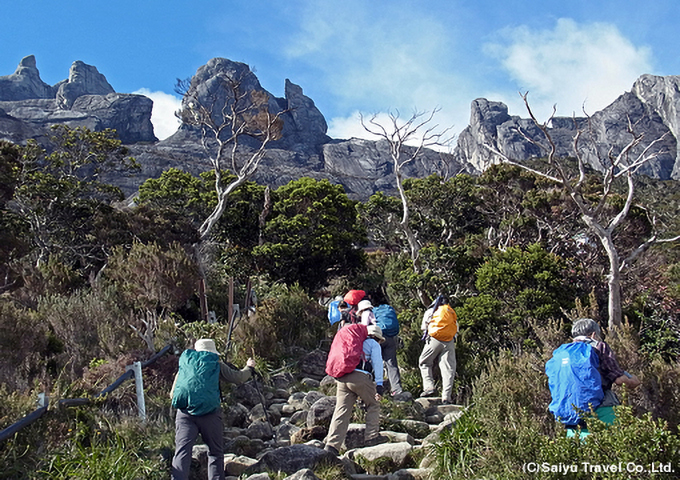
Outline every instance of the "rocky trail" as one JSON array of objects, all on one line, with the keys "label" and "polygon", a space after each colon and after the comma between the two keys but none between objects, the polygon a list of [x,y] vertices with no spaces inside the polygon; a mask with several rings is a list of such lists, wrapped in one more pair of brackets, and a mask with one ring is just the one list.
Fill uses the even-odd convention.
[{"label": "rocky trail", "polygon": [[[309,480],[320,479],[317,473],[333,469],[344,473],[345,478],[359,480],[427,480],[432,472],[433,459],[428,454],[430,446],[439,440],[439,432],[451,426],[462,414],[463,407],[456,405],[442,405],[439,398],[413,398],[407,391],[394,399],[388,398],[381,407],[381,434],[389,438],[389,442],[367,448],[364,444],[364,423],[350,424],[344,447],[337,457],[323,450],[325,438],[335,405],[335,380],[324,373],[325,352],[316,351],[311,353],[302,361],[302,372],[297,378],[289,373],[277,373],[264,382],[260,379],[250,381],[242,385],[232,387],[229,406],[224,407],[225,471],[227,480]],[[207,479],[207,446],[200,444],[200,437],[193,451],[191,480]]]}]

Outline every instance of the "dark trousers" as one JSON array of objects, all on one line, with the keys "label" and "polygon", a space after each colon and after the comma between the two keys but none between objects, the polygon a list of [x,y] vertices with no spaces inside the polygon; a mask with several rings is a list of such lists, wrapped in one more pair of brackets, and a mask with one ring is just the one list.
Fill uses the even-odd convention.
[{"label": "dark trousers", "polygon": [[400,373],[397,362],[397,337],[389,337],[385,336],[385,340],[381,345],[382,355],[384,366],[387,371],[387,376],[389,381],[391,394],[396,395],[403,392],[400,379]]},{"label": "dark trousers", "polygon": [[188,480],[189,476],[193,446],[199,433],[208,448],[208,475],[210,480],[224,480],[223,418],[221,408],[217,408],[214,412],[200,416],[192,416],[177,409],[175,424],[175,440],[176,446],[175,453],[172,463],[172,480]]}]

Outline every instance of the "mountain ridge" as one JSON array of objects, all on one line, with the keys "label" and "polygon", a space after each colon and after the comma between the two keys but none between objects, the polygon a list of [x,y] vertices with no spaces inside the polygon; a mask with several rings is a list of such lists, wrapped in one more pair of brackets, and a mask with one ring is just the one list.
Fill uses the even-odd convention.
[{"label": "mountain ridge", "polygon": [[[15,73],[0,77],[0,138],[21,144],[32,138],[41,143],[47,141],[50,125],[57,123],[73,127],[84,126],[94,130],[115,128],[121,140],[142,165],[141,172],[131,177],[114,177],[106,180],[121,187],[126,194],[133,195],[144,180],[158,177],[163,170],[174,167],[196,175],[211,168],[208,156],[201,146],[200,133],[194,126],[182,125],[172,136],[160,141],[155,137],[150,119],[153,102],[143,95],[116,93],[104,76],[94,67],[77,60],[70,66],[68,78],[50,86],[41,80],[34,55],[22,58]],[[222,58],[213,58],[197,70],[191,81],[206,91],[219,75],[227,71],[240,72],[248,89],[258,90],[268,95],[270,112],[281,113],[284,123],[282,138],[271,143],[253,181],[277,187],[304,176],[342,184],[350,198],[364,200],[377,191],[393,194],[396,188],[388,146],[384,140],[334,139],[328,136],[326,119],[301,87],[286,79],[284,98],[276,97],[263,89],[248,65]],[[643,75],[634,84],[630,92],[625,92],[610,105],[588,118],[552,118],[551,130],[560,156],[573,156],[573,134],[589,122],[593,136],[593,147],[584,153],[585,161],[598,171],[603,169],[598,157],[604,155],[609,145],[620,148],[627,143],[626,132],[630,117],[646,136],[638,149],[644,149],[653,139],[665,135],[658,156],[639,172],[660,179],[680,179],[680,148],[677,139],[680,134],[680,77]],[[489,145],[513,159],[521,161],[546,155],[518,132],[519,127],[532,136],[540,133],[530,120],[510,115],[505,104],[481,98],[471,101],[470,123],[459,135],[452,154],[425,149],[418,160],[406,166],[405,177],[424,177],[434,173],[447,177],[462,172],[476,175],[498,160],[484,144]]]}]

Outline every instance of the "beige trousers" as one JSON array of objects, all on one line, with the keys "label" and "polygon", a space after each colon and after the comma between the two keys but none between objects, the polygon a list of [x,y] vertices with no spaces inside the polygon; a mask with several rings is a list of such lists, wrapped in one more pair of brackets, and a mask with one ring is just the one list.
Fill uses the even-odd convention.
[{"label": "beige trousers", "polygon": [[336,404],[325,444],[339,450],[344,443],[351,417],[353,408],[358,396],[367,407],[366,418],[365,440],[371,439],[379,434],[380,404],[375,398],[376,392],[376,386],[371,377],[367,374],[358,371],[354,371],[336,380],[337,387]]}]

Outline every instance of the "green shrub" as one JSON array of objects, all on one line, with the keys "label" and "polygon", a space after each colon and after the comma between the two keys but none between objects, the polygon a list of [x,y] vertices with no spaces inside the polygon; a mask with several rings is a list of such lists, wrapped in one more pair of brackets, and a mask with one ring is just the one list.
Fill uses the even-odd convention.
[{"label": "green shrub", "polygon": [[55,357],[59,368],[65,367],[70,379],[75,380],[81,376],[84,368],[95,358],[101,358],[111,360],[126,352],[140,348],[142,344],[134,335],[128,324],[130,312],[121,307],[113,290],[107,288],[95,290],[81,290],[68,295],[59,295],[47,296],[40,299],[38,311],[40,318],[44,319],[45,324],[50,326],[56,338],[63,346],[63,353]]},{"label": "green shrub", "polygon": [[124,480],[135,480],[142,478],[150,480],[168,478],[168,467],[156,456],[149,455],[146,444],[146,438],[136,435],[128,439],[119,432],[96,429],[91,430],[88,426],[79,425],[72,439],[58,451],[49,455],[37,473],[36,477],[54,480],[63,480],[75,478],[86,478],[90,480],[108,480],[112,478]]},{"label": "green shrub", "polygon": [[23,308],[4,298],[0,298],[0,384],[6,384],[13,389],[29,389],[35,379],[42,379],[48,368],[48,362],[51,356],[49,337],[49,331],[33,312]]},{"label": "green shrub", "polygon": [[[617,423],[609,426],[598,420],[590,419],[589,424],[590,435],[583,441],[567,437],[563,426],[555,422],[547,409],[551,397],[543,370],[544,362],[538,355],[525,353],[515,356],[505,351],[487,365],[487,371],[475,382],[472,406],[450,431],[442,432],[440,442],[432,448],[439,476],[454,479],[475,478],[536,479],[568,478],[579,479],[602,478],[670,478],[663,468],[677,468],[680,463],[680,440],[665,420],[655,419],[651,412],[636,417],[633,406],[625,405],[616,407]],[[623,469],[623,473],[604,472],[604,467],[613,464]],[[645,468],[645,472],[627,472],[626,468],[633,469]]]},{"label": "green shrub", "polygon": [[438,442],[434,443],[430,449],[436,460],[435,467],[435,477],[442,478],[464,478],[468,475],[473,475],[478,467],[477,463],[482,456],[484,441],[482,437],[483,430],[476,417],[474,409],[467,409],[451,428],[442,431]]},{"label": "green shrub", "polygon": [[268,362],[278,363],[287,358],[292,358],[296,359],[300,349],[308,350],[318,347],[321,341],[327,338],[329,331],[329,325],[325,309],[312,299],[298,286],[286,287],[280,296],[265,298],[258,307],[255,315],[244,322],[239,333],[240,339],[244,349],[248,352],[253,350]]}]

